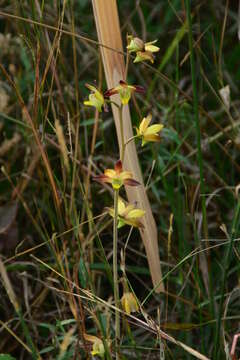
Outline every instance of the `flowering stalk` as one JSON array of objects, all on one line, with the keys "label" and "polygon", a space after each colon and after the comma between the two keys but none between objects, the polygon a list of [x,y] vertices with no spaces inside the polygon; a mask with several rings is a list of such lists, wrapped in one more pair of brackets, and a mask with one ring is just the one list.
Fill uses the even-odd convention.
[{"label": "flowering stalk", "polygon": [[[119,360],[119,354],[120,332],[120,314],[118,310],[120,306],[119,292],[118,275],[118,217],[118,206],[119,190],[115,188],[114,193],[114,210],[113,233],[113,268],[114,290],[115,316],[115,339],[116,359]],[[124,159],[125,149],[126,145],[124,139],[123,113],[123,108],[124,104],[122,103],[118,106],[120,126],[121,144],[121,150],[120,159],[123,164]]]},{"label": "flowering stalk", "polygon": [[125,70],[124,76],[124,80],[127,81],[128,68],[129,64],[129,51],[127,51],[126,61]]},{"label": "flowering stalk", "polygon": [[119,351],[118,353],[120,338],[120,314],[118,310],[120,304],[119,297],[118,271],[117,257],[118,239],[118,204],[119,190],[115,188],[114,193],[114,211],[113,232],[113,269],[114,287],[114,291],[115,313],[115,342],[116,356],[117,360],[119,359]]},{"label": "flowering stalk", "polygon": [[123,105],[121,104],[122,105],[118,108],[119,110],[119,116],[120,126],[121,142],[121,154],[120,158],[123,164],[125,151],[124,135],[123,118]]}]

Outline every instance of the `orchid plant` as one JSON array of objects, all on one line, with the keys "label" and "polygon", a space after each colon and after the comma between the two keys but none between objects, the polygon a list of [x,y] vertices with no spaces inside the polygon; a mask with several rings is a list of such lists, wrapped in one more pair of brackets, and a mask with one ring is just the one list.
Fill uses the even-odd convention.
[{"label": "orchid plant", "polygon": [[[142,147],[149,142],[160,142],[160,133],[163,127],[162,123],[149,126],[153,116],[150,114],[143,118],[136,129],[136,134],[131,138],[124,142],[124,129],[123,112],[124,106],[127,106],[133,94],[136,93],[143,94],[145,89],[141,86],[128,84],[125,80],[121,80],[116,86],[103,92],[92,85],[86,84],[86,87],[90,90],[89,99],[84,101],[84,105],[96,108],[99,113],[106,109],[109,103],[118,108],[119,113],[121,136],[121,151],[120,158],[116,163],[113,169],[105,169],[104,173],[93,178],[97,182],[111,184],[114,191],[114,206],[106,209],[111,217],[113,217],[113,268],[114,290],[115,314],[115,338],[116,358],[119,359],[118,350],[120,338],[120,316],[118,308],[122,305],[123,310],[128,314],[134,311],[138,311],[138,305],[134,295],[129,291],[125,291],[120,303],[119,292],[118,267],[118,228],[127,225],[141,229],[144,226],[141,220],[145,214],[144,209],[137,208],[134,204],[129,204],[119,197],[119,191],[123,186],[138,186],[141,184],[134,179],[134,175],[128,170],[123,170],[124,156],[126,147],[129,142],[136,139],[140,139]],[[127,48],[127,63],[126,68],[128,68],[128,62],[133,53],[135,56],[134,63],[146,61],[154,62],[154,53],[158,52],[159,48],[155,45],[156,40],[145,43],[140,39],[129,35],[127,38],[128,43]],[[94,344],[94,349],[92,354],[97,354],[103,357],[103,345],[100,339],[94,338],[94,341],[90,339]],[[111,96],[119,94],[120,104],[112,101]]]}]

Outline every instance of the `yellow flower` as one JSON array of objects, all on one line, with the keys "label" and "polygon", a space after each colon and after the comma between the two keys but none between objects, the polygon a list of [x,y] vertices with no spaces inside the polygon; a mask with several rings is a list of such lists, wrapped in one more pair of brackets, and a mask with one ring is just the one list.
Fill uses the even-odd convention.
[{"label": "yellow flower", "polygon": [[139,311],[139,307],[136,299],[132,292],[125,292],[122,297],[121,300],[122,307],[123,309],[128,315],[132,313],[133,312],[137,312]]},{"label": "yellow flower", "polygon": [[147,117],[144,117],[140,124],[139,128],[137,128],[137,136],[141,137],[142,139],[142,146],[144,146],[146,142],[159,142],[160,140],[160,136],[158,133],[162,130],[163,126],[162,124],[156,124],[149,126],[150,122],[151,122],[152,116],[150,113]]},{"label": "yellow flower", "polygon": [[112,185],[113,189],[118,190],[124,183],[124,185],[135,186],[140,185],[140,183],[132,178],[132,173],[129,171],[123,171],[122,167],[122,163],[119,159],[115,165],[114,169],[106,169],[102,175],[95,176],[93,179],[97,181],[105,183],[109,183]]},{"label": "yellow flower", "polygon": [[[119,228],[127,224],[128,225],[136,227],[142,228],[143,226],[139,219],[143,217],[145,213],[145,211],[141,209],[135,207],[135,205],[131,204],[125,205],[124,201],[120,198],[118,200],[118,228]],[[114,209],[112,208],[107,208],[110,215],[110,216],[114,217]]]},{"label": "yellow flower", "polygon": [[149,61],[153,63],[154,62],[154,58],[153,53],[157,52],[161,49],[160,48],[154,45],[157,41],[157,40],[150,42],[145,43],[140,39],[136,37],[130,36],[128,36],[128,44],[127,48],[129,52],[130,53],[135,52],[136,56],[134,60],[134,63],[145,61]]},{"label": "yellow flower", "polygon": [[85,340],[92,343],[92,349],[91,353],[93,356],[97,355],[102,358],[104,358],[105,352],[104,344],[103,343],[101,339],[93,335],[87,334],[85,332],[84,336]]},{"label": "yellow flower", "polygon": [[89,99],[88,101],[84,101],[84,105],[89,106],[95,107],[99,112],[101,112],[105,102],[103,94],[96,88],[93,86],[89,84],[84,85],[89,89],[91,90],[91,94],[89,95]]},{"label": "yellow flower", "polygon": [[144,93],[144,88],[140,86],[136,85],[129,85],[125,82],[122,80],[120,80],[119,85],[113,88],[108,90],[104,93],[104,97],[107,98],[108,98],[113,95],[118,94],[119,94],[121,102],[124,105],[128,104],[129,101],[133,92],[142,93]]}]

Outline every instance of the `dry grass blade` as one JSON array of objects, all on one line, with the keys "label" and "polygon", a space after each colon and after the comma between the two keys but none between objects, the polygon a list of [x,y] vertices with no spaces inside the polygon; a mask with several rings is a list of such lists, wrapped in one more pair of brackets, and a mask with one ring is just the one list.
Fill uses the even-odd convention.
[{"label": "dry grass blade", "polygon": [[43,162],[46,168],[46,170],[53,192],[55,202],[57,210],[60,212],[60,201],[55,182],[51,167],[46,153],[42,144],[40,140],[39,135],[31,117],[25,104],[22,97],[17,88],[16,85],[7,72],[2,64],[0,64],[0,68],[2,72],[5,76],[9,83],[15,91],[16,95],[21,106],[23,115],[26,120],[26,121],[30,126],[32,130],[37,146],[42,157]]},{"label": "dry grass blade", "polygon": [[21,138],[21,136],[16,132],[11,139],[8,139],[4,141],[0,147],[0,157],[2,157],[7,154],[10,150],[11,149],[16,145],[17,145]]},{"label": "dry grass blade", "polygon": [[[121,53],[123,52],[120,28],[119,23],[117,7],[115,0],[110,0],[104,3],[104,7],[101,1],[93,0],[94,15],[97,28],[99,42],[105,46],[101,47],[101,51],[108,88],[116,86],[120,80],[124,79],[125,69],[124,59]],[[130,202],[137,201],[138,205],[146,211],[144,222],[144,230],[141,230],[141,234],[145,247],[151,274],[154,287],[157,292],[164,291],[164,286],[160,279],[162,279],[157,236],[157,230],[147,195],[143,185],[131,190],[126,189],[127,195]],[[133,173],[135,177],[142,185],[143,181],[138,159],[135,144],[132,142],[126,147],[124,166]],[[124,138],[125,142],[133,136],[130,113],[128,106],[125,106],[123,111],[124,125]],[[113,105],[112,109],[116,126],[119,145],[121,141],[119,114],[118,110]],[[111,18],[111,24],[107,21]],[[108,30],[111,26],[111,31]],[[109,50],[110,47],[114,50]]]},{"label": "dry grass blade", "polygon": [[19,312],[19,305],[14,291],[8,276],[4,265],[0,257],[0,275],[1,275],[4,287],[13,306],[16,312]]},{"label": "dry grass blade", "polygon": [[11,335],[26,349],[28,353],[31,353],[31,349],[15,334],[7,325],[8,324],[6,324],[0,320],[0,324],[2,327],[3,328],[7,331],[8,331],[10,335]]}]

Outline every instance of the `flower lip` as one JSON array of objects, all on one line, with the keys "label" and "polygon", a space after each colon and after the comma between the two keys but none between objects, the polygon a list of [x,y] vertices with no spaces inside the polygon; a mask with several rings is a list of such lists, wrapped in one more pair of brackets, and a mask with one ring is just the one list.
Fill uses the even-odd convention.
[{"label": "flower lip", "polygon": [[84,105],[94,107],[100,112],[101,112],[103,107],[105,111],[105,102],[103,94],[94,86],[87,83],[85,85],[91,92],[89,95],[89,100],[84,101]]},{"label": "flower lip", "polygon": [[144,61],[148,61],[147,60],[151,62],[152,63],[154,63],[154,57],[152,53],[152,52],[147,51],[141,52],[143,51],[138,51],[136,54],[136,56],[133,62],[136,63]]}]

